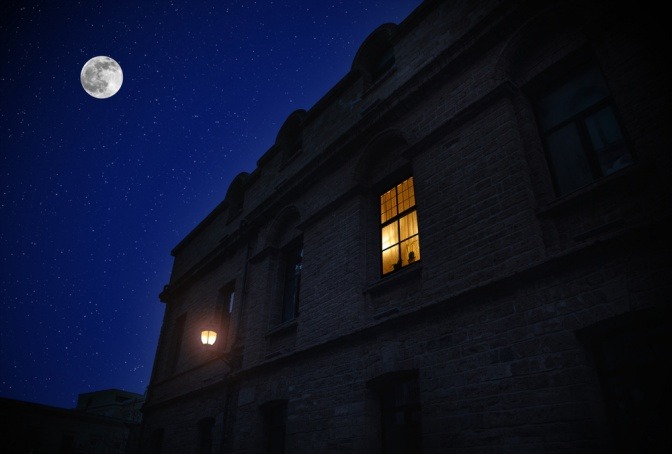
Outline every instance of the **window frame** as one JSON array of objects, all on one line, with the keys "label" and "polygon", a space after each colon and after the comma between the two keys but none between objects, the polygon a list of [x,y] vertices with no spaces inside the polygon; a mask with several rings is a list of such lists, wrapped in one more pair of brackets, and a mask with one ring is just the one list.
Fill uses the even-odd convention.
[{"label": "window frame", "polygon": [[187,313],[185,312],[175,319],[173,326],[171,344],[168,361],[168,366],[169,374],[174,374],[177,372],[179,360],[181,355],[182,346],[184,337],[184,333],[186,325]]},{"label": "window frame", "polygon": [[277,399],[265,403],[260,406],[264,421],[266,440],[266,452],[270,454],[282,454],[286,452],[286,436],[288,409],[288,401],[285,399]]},{"label": "window frame", "polygon": [[[636,158],[630,146],[611,90],[600,66],[594,58],[585,56],[579,61],[560,71],[548,70],[554,73],[553,77],[544,77],[544,83],[534,83],[537,87],[529,91],[529,96],[536,120],[538,133],[544,149],[544,155],[549,171],[556,197],[564,197],[626,168],[630,167],[636,163]],[[540,100],[555,93],[574,78],[593,70],[598,71],[606,93],[604,97],[588,105],[579,111],[572,114],[550,127],[544,128],[541,116]],[[581,149],[577,152],[585,161],[590,172],[590,181],[573,188],[563,189],[563,182],[550,148],[550,136],[570,125],[574,125]],[[587,123],[588,119],[608,108],[613,116],[620,139],[600,150],[596,148],[591,139]],[[624,149],[621,157],[628,157],[630,162],[610,173],[603,171],[598,153],[618,148]]]},{"label": "window frame", "polygon": [[235,280],[232,280],[222,287],[218,293],[218,309],[220,312],[220,319],[219,323],[220,335],[218,336],[221,340],[219,344],[219,350],[223,352],[228,348],[228,342],[230,338],[231,322],[232,315],[235,303]]},{"label": "window frame", "polygon": [[[279,301],[279,313],[277,319],[281,325],[292,322],[297,319],[299,315],[300,297],[301,278],[303,267],[303,257],[304,247],[302,237],[290,242],[282,249],[280,265],[280,275],[279,284],[280,288]],[[288,301],[288,285],[292,286],[292,302]],[[292,265],[294,269],[294,275],[292,279],[287,278]]]},{"label": "window frame", "polygon": [[[418,369],[388,372],[367,382],[367,387],[375,392],[379,406],[380,430],[380,446],[382,454],[391,454],[414,451],[411,452],[422,453],[422,400]],[[401,420],[396,416],[402,415]]]},{"label": "window frame", "polygon": [[[377,205],[378,213],[377,218],[378,246],[380,273],[380,277],[386,277],[409,266],[421,262],[421,256],[412,260],[408,260],[404,263],[401,245],[413,238],[417,238],[417,248],[420,253],[420,230],[419,226],[415,184],[415,180],[413,175],[405,175],[407,176],[395,179],[396,183],[389,183],[384,186],[386,189],[378,192]],[[383,196],[394,189],[395,193],[395,201],[398,200],[398,187],[409,180],[411,180],[411,187],[413,191],[413,205],[401,211],[398,210],[399,202],[397,201],[396,214],[392,216],[384,221],[381,219],[383,207]],[[415,214],[417,229],[416,233],[403,239],[401,237],[400,224],[400,220],[413,213]],[[397,224],[396,232],[397,238],[396,242],[383,249],[383,229],[395,223]],[[395,247],[398,247],[397,257],[398,261],[393,265],[393,269],[386,272],[384,264],[384,252],[390,250]]]}]

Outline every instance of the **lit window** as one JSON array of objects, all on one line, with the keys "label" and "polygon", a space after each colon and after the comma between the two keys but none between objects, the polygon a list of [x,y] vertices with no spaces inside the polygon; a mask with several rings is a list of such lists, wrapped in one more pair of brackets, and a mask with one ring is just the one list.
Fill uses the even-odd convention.
[{"label": "lit window", "polygon": [[602,177],[607,176],[633,163],[632,157],[625,144],[606,83],[598,67],[591,65],[573,73],[551,89],[545,91],[536,97],[535,103],[540,126],[557,193],[562,195],[583,187]]},{"label": "lit window", "polygon": [[417,214],[413,181],[412,177],[397,185],[380,196],[382,268],[382,274],[385,275],[420,260],[420,251]]}]

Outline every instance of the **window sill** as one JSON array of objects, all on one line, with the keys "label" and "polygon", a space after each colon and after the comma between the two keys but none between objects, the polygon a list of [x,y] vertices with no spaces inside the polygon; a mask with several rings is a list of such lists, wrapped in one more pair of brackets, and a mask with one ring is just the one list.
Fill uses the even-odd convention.
[{"label": "window sill", "polygon": [[412,264],[405,267],[400,270],[393,272],[383,277],[378,281],[370,285],[364,289],[363,293],[367,294],[371,294],[386,290],[390,287],[401,284],[410,280],[414,280],[420,278],[422,271],[422,263],[415,263],[417,264]]},{"label": "window sill", "polygon": [[296,332],[298,323],[296,318],[292,320],[281,324],[274,327],[267,332],[265,336],[266,338],[270,338],[274,337],[281,336],[288,334],[292,334]]},{"label": "window sill", "polygon": [[610,175],[599,179],[590,184],[558,198],[544,205],[540,206],[537,210],[537,216],[549,216],[561,211],[572,207],[590,195],[600,192],[609,191],[616,185],[633,181],[642,173],[641,168],[641,164],[636,163]]}]

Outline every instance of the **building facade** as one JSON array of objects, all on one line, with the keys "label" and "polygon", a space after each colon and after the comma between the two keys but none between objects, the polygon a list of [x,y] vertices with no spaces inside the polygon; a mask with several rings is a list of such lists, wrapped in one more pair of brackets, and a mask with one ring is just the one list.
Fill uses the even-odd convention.
[{"label": "building facade", "polygon": [[[253,172],[239,174],[231,183],[224,201],[173,250],[174,269],[161,295],[165,316],[144,412],[142,453],[270,453],[617,452],[647,452],[663,443],[663,410],[668,394],[663,365],[670,292],[670,74],[666,68],[665,31],[655,9],[597,2],[464,1],[425,1],[402,24],[382,24],[362,44],[347,75],[312,108],[291,113]],[[210,349],[200,344],[203,329],[219,333]]]}]

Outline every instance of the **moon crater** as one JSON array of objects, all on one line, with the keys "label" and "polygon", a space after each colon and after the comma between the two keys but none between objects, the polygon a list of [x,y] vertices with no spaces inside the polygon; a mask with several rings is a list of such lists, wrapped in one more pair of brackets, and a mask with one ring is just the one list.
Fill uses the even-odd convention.
[{"label": "moon crater", "polygon": [[118,92],[123,82],[123,73],[120,66],[114,59],[104,56],[97,56],[86,62],[81,71],[80,78],[81,83],[85,91],[93,97],[100,99],[109,98]]}]

